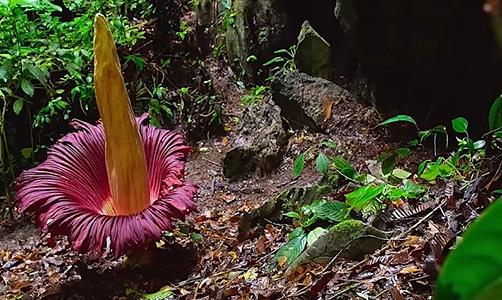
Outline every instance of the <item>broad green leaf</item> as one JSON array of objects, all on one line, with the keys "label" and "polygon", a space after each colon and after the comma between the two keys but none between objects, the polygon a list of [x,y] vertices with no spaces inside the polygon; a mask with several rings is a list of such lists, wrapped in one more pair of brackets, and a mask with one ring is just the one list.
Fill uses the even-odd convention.
[{"label": "broad green leaf", "polygon": [[408,157],[412,151],[408,148],[397,148],[397,149],[384,152],[383,154],[379,156],[378,160],[382,162],[382,173],[385,175],[389,174],[395,167],[398,161],[398,159]]},{"label": "broad green leaf", "polygon": [[343,202],[339,201],[326,201],[317,208],[315,212],[319,217],[320,219],[327,220],[334,222],[340,222],[346,219],[348,208],[347,204]]},{"label": "broad green leaf", "polygon": [[478,150],[483,148],[486,144],[486,141],[482,140],[479,140],[477,141],[473,144],[474,150]]},{"label": "broad green leaf", "polygon": [[452,120],[452,126],[454,130],[458,133],[467,133],[468,123],[468,122],[465,118],[461,117],[459,117]]},{"label": "broad green leaf", "polygon": [[427,163],[425,166],[425,168],[421,174],[420,175],[421,178],[426,180],[428,181],[432,181],[436,179],[440,174],[440,164],[436,163]]},{"label": "broad green leaf", "polygon": [[305,161],[305,157],[304,153],[301,153],[301,154],[297,156],[293,164],[293,178],[296,178],[300,176],[304,168]]},{"label": "broad green leaf", "polygon": [[490,108],[488,120],[489,124],[489,131],[494,130],[502,127],[502,95],[500,95],[493,103]]},{"label": "broad green leaf", "polygon": [[395,200],[402,198],[406,195],[406,191],[402,188],[396,187],[392,187],[386,194],[389,199],[394,201]]},{"label": "broad green leaf", "polygon": [[47,84],[47,78],[49,74],[38,68],[34,66],[30,65],[28,67],[27,65],[27,70],[31,73],[33,77],[39,81],[42,85],[46,86]]},{"label": "broad green leaf", "polygon": [[34,93],[34,88],[32,83],[26,79],[22,79],[21,82],[21,88],[25,94],[26,93],[28,96],[32,97]]},{"label": "broad green leaf", "polygon": [[0,81],[7,81],[8,70],[7,67],[3,66],[0,66]]},{"label": "broad green leaf", "polygon": [[345,195],[346,196],[347,204],[357,210],[361,210],[372,200],[382,193],[384,189],[384,185],[376,186],[368,185],[357,189],[352,192]]},{"label": "broad green leaf", "polygon": [[382,163],[382,171],[383,175],[386,175],[392,171],[395,167],[397,163],[397,160],[398,156],[395,152],[391,151],[385,153],[379,157],[379,159]]},{"label": "broad green leaf", "polygon": [[397,168],[392,171],[392,175],[400,179],[405,179],[412,175],[411,174],[411,173],[407,171]]},{"label": "broad green leaf", "polygon": [[19,115],[24,105],[24,100],[22,99],[16,99],[13,104],[13,112],[17,115]]},{"label": "broad green leaf", "polygon": [[40,6],[39,0],[8,0],[10,6],[20,5],[21,6],[27,7],[31,6],[32,7],[36,7]]},{"label": "broad green leaf", "polygon": [[324,174],[328,171],[329,167],[329,159],[321,152],[320,152],[316,160],[316,168],[319,173]]},{"label": "broad green leaf", "polygon": [[335,167],[340,173],[348,178],[353,179],[354,179],[356,175],[356,171],[348,161],[341,157],[334,157],[333,160]]},{"label": "broad green leaf", "polygon": [[395,116],[390,118],[384,121],[377,125],[377,127],[380,126],[388,125],[389,124],[399,122],[406,122],[414,124],[417,128],[418,126],[416,122],[411,116],[405,115],[397,115]]},{"label": "broad green leaf", "polygon": [[426,188],[424,186],[417,184],[414,183],[409,180],[404,180],[403,188],[406,191],[405,198],[410,199],[415,199],[425,192],[426,192]]},{"label": "broad green leaf", "polygon": [[[498,299],[502,293],[502,255],[500,255],[500,249],[502,249],[502,197],[499,197],[467,230],[464,235],[462,240],[458,245],[447,257],[443,266],[436,285],[435,300],[479,300]],[[494,299],[493,295],[497,295]]]},{"label": "broad green leaf", "polygon": [[307,246],[311,246],[314,242],[318,240],[320,236],[321,236],[327,232],[327,230],[321,227],[316,227],[316,228],[309,232],[307,236]]},{"label": "broad green leaf", "polygon": [[285,257],[286,261],[285,265],[289,265],[293,261],[302,253],[305,248],[307,241],[307,236],[302,228],[298,228],[289,234],[288,238],[288,242],[281,247],[275,254],[273,259],[274,263],[277,263],[281,257]]}]

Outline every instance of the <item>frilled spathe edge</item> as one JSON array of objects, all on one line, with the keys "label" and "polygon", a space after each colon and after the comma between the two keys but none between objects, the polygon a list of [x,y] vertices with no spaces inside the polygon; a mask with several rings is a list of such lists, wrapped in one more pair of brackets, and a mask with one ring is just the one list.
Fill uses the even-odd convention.
[{"label": "frilled spathe edge", "polygon": [[186,155],[190,150],[181,135],[172,131],[153,127],[146,122],[147,114],[136,119],[143,142],[149,177],[150,205],[140,212],[135,214],[119,216],[107,215],[103,213],[103,207],[109,202],[110,194],[106,170],[104,133],[102,124],[93,125],[76,120],[71,123],[77,131],[64,136],[49,150],[47,159],[36,167],[22,173],[19,177],[16,185],[18,210],[22,212],[35,213],[40,227],[56,235],[68,235],[76,251],[85,252],[95,251],[101,253],[108,237],[112,251],[118,257],[130,249],[145,246],[159,238],[162,231],[171,229],[173,218],[181,219],[196,208],[194,200],[197,188],[192,184],[184,182],[184,164]]}]

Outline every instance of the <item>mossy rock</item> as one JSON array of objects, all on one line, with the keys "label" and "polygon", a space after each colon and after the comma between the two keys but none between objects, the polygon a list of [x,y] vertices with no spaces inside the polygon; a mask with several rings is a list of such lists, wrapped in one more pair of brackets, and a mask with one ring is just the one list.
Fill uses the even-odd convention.
[{"label": "mossy rock", "polygon": [[312,76],[328,79],[331,62],[331,47],[329,43],[315,31],[315,29],[310,25],[308,21],[305,21],[302,26],[298,38],[298,42],[295,57],[295,62],[299,71]]},{"label": "mossy rock", "polygon": [[359,260],[363,259],[365,255],[371,254],[382,246],[390,235],[390,233],[383,232],[358,220],[347,220],[331,227],[326,233],[321,236],[302,253],[288,268],[286,272],[288,274],[292,273],[298,267],[304,264],[310,263],[325,264],[329,263],[334,257],[349,259],[354,260]]}]

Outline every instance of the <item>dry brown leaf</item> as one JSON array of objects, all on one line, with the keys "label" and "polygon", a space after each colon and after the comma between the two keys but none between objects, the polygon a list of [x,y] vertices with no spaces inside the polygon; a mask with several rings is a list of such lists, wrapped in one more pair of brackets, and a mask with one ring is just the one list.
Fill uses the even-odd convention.
[{"label": "dry brown leaf", "polygon": [[422,271],[422,269],[417,267],[417,266],[412,265],[414,266],[409,266],[402,269],[401,269],[399,273],[402,274],[408,274],[420,272]]}]

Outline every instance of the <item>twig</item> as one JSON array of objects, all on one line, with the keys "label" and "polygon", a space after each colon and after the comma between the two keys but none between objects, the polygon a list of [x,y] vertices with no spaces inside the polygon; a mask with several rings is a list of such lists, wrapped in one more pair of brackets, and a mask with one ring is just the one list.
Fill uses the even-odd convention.
[{"label": "twig", "polygon": [[332,297],[326,298],[329,300],[334,299],[338,299],[338,297],[344,294],[350,290],[356,287],[357,287],[363,283],[361,282],[362,283],[358,283],[350,285],[346,288],[332,295],[330,296]]},{"label": "twig", "polygon": [[221,164],[220,164],[216,162],[211,160],[204,157],[202,157],[203,160],[212,164],[216,166],[221,168]]}]

